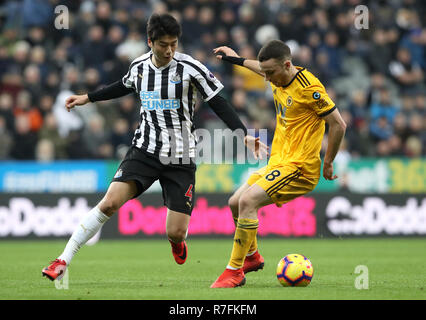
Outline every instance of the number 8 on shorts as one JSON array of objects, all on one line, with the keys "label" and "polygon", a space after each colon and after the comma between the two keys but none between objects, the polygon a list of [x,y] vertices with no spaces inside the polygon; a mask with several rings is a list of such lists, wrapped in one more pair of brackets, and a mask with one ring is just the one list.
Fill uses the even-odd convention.
[{"label": "number 8 on shorts", "polygon": [[275,180],[275,179],[281,175],[280,171],[278,170],[273,170],[273,171],[266,175],[265,178],[266,180],[271,181]]}]

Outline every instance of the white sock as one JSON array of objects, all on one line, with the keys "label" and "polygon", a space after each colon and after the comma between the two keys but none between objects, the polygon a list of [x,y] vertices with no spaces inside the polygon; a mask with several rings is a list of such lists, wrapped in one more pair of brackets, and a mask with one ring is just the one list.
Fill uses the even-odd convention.
[{"label": "white sock", "polygon": [[229,265],[227,265],[226,269],[234,270],[238,270],[238,268],[233,267]]},{"label": "white sock", "polygon": [[109,218],[109,217],[100,211],[98,207],[94,207],[86,216],[84,216],[76,230],[74,231],[65,248],[64,251],[58,258],[63,260],[69,265],[73,257],[86,242],[94,236],[100,229],[103,225]]}]

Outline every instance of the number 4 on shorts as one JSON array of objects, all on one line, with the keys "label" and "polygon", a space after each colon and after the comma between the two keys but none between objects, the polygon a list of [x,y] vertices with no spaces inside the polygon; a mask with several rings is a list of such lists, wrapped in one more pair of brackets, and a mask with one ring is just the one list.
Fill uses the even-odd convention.
[{"label": "number 4 on shorts", "polygon": [[189,198],[191,202],[192,200],[192,194],[193,184],[190,184],[190,185],[187,190],[185,194],[185,196]]}]

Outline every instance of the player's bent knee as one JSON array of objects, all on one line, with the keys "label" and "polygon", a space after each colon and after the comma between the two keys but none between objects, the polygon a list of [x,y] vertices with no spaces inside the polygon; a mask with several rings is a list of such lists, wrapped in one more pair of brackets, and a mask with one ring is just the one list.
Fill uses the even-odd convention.
[{"label": "player's bent knee", "polygon": [[256,202],[254,199],[246,194],[243,194],[239,199],[239,211],[240,217],[245,217],[245,216],[248,212],[252,212],[257,209],[258,204]]},{"label": "player's bent knee", "polygon": [[110,216],[112,215],[120,209],[121,204],[118,200],[107,198],[103,198],[105,199],[102,199],[98,206],[100,211],[104,213],[105,215]]},{"label": "player's bent knee", "polygon": [[231,209],[232,211],[237,210],[238,210],[239,204],[239,197],[238,197],[234,195],[230,197],[228,201],[228,205]]},{"label": "player's bent knee", "polygon": [[252,200],[248,197],[243,195],[239,200],[239,209],[242,210],[249,208],[252,206]]}]

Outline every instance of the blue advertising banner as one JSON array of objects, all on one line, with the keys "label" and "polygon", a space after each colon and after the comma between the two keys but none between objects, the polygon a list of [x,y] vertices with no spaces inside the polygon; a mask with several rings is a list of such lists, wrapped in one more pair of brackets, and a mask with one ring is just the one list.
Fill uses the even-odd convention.
[{"label": "blue advertising banner", "polygon": [[87,193],[103,191],[107,189],[108,183],[106,178],[107,174],[107,165],[105,161],[59,161],[48,163],[41,163],[33,161],[23,161],[19,162],[5,161],[0,163],[0,190],[3,192],[13,193],[34,192],[39,193],[43,192],[54,193]]},{"label": "blue advertising banner", "polygon": [[[11,193],[82,193],[105,192],[120,163],[118,160],[79,161],[58,161],[47,163],[42,163],[34,161],[0,161],[0,192]],[[356,193],[402,194],[400,193],[421,194],[426,193],[426,159],[422,158],[414,159],[394,158],[384,159],[363,158],[349,161],[345,163],[335,162],[335,173],[340,177],[333,181],[327,181],[321,176],[320,181],[312,193],[323,192],[327,193],[331,192],[348,191]],[[196,178],[196,186],[197,192],[208,193],[232,193],[249,178],[251,174],[262,166],[262,164],[205,164],[201,163],[197,165]],[[148,189],[146,193],[161,193],[161,186],[157,181]]]}]

